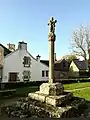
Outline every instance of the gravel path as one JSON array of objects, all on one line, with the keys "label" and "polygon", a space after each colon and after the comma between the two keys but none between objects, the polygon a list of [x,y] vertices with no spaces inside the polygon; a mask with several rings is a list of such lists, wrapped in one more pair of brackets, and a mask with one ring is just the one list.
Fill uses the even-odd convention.
[{"label": "gravel path", "polygon": [[14,98],[7,99],[1,100],[0,99],[0,104],[3,105],[3,104],[6,105],[10,105],[14,103],[20,98],[22,97],[16,97]]}]

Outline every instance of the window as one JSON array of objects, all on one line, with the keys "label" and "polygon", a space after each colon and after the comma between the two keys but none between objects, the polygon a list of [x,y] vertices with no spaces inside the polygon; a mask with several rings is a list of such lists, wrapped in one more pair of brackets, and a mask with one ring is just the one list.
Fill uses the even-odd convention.
[{"label": "window", "polygon": [[23,80],[26,81],[24,80],[29,81],[30,77],[30,71],[24,71],[23,74]]},{"label": "window", "polygon": [[24,59],[24,63],[23,61],[24,67],[30,67],[30,60],[31,62],[30,57],[26,57],[25,55]]},{"label": "window", "polygon": [[48,71],[46,71],[46,77],[48,77]]},{"label": "window", "polygon": [[29,63],[29,61],[27,57],[25,60],[24,58],[24,64],[28,65]]},{"label": "window", "polygon": [[44,71],[42,71],[42,77],[46,76],[44,75]]},{"label": "window", "polygon": [[42,77],[48,77],[48,71],[42,71]]},{"label": "window", "polygon": [[16,73],[12,72],[12,74],[10,71],[9,76],[9,82],[12,81],[18,81],[18,73]]}]

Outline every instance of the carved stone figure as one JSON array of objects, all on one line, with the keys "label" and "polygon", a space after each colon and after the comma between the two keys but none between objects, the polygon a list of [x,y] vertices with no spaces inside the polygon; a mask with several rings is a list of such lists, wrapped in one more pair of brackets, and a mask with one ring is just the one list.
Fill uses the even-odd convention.
[{"label": "carved stone figure", "polygon": [[49,26],[49,32],[50,32],[54,33],[55,31],[55,23],[58,21],[53,19],[55,18],[51,17],[51,18],[48,24]]}]

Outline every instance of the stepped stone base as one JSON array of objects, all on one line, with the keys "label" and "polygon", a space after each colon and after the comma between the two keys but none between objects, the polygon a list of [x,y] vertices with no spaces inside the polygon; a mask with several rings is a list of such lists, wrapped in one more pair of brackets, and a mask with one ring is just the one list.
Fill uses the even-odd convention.
[{"label": "stepped stone base", "polygon": [[73,94],[72,96],[72,93],[68,92],[64,92],[64,88],[62,84],[60,83],[43,83],[40,87],[40,91],[38,91],[34,93],[29,93],[28,96],[29,98],[43,102],[44,102],[51,105],[55,106],[59,106],[64,103],[65,103],[72,98]]},{"label": "stepped stone base", "polygon": [[29,93],[28,96],[29,98],[43,102],[45,102],[45,99],[47,95],[45,94],[43,94],[38,91],[34,93]]},{"label": "stepped stone base", "polygon": [[66,104],[68,101],[69,100],[71,99],[73,95],[71,95],[73,94],[69,92],[63,95],[55,96],[48,96],[46,97],[46,101],[44,101],[48,104],[55,106],[60,106],[62,104]]},{"label": "stepped stone base", "polygon": [[[38,117],[45,117],[60,118],[74,117],[77,113],[77,117],[79,113],[82,109],[84,105],[85,107],[85,100],[80,98],[73,97],[73,94],[69,92],[64,92],[64,88],[62,84],[60,83],[43,83],[40,87],[40,91],[34,92],[36,93],[30,93],[28,94],[28,98],[24,100],[20,101],[17,102],[16,106],[14,105],[13,111],[11,106],[11,111],[8,107],[9,112],[7,113],[11,113],[9,115],[11,114],[11,116],[16,116],[21,118],[23,114],[24,117],[31,115],[30,116],[36,115]],[[27,111],[29,112],[26,112]]]},{"label": "stepped stone base", "polygon": [[[72,97],[72,98],[69,103],[66,104],[68,105],[63,105],[62,107],[58,106],[54,106],[44,103],[43,103],[39,101],[28,98],[21,99],[17,101],[17,102],[12,105],[4,107],[5,113],[5,117],[7,112],[9,118],[11,115],[11,118],[14,117],[18,118],[16,117],[24,118],[31,117],[35,118],[34,117],[37,119],[38,118],[45,118],[43,117],[50,118],[63,118],[78,117],[78,115],[81,115],[82,113],[81,111],[85,109],[84,106],[86,106],[85,100],[81,98]],[[27,111],[29,112],[26,112]]]},{"label": "stepped stone base", "polygon": [[69,101],[72,97],[73,96],[72,93],[68,92],[65,93],[65,94],[57,96],[53,96],[41,93],[39,92],[41,91],[38,91],[34,93],[29,93],[28,96],[29,98],[43,102],[44,102],[51,105],[55,106],[59,106],[64,103],[64,104],[68,102],[68,99]]}]

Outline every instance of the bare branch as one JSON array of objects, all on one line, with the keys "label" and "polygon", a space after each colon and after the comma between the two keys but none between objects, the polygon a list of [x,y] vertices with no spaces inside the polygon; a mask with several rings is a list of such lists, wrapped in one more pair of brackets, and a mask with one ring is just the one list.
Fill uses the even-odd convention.
[{"label": "bare branch", "polygon": [[73,53],[77,54],[78,55],[83,56],[86,60],[87,56],[87,53],[88,49],[90,46],[90,26],[89,25],[84,27],[82,24],[79,29],[74,30],[72,33],[72,37],[71,42],[72,40],[71,44]]}]

